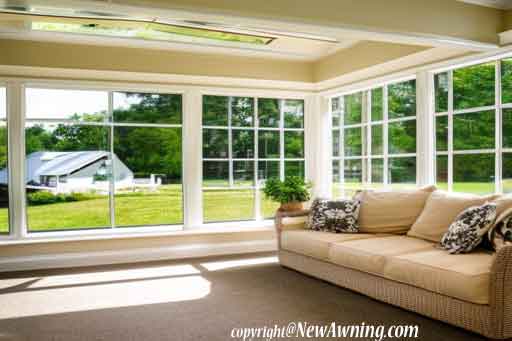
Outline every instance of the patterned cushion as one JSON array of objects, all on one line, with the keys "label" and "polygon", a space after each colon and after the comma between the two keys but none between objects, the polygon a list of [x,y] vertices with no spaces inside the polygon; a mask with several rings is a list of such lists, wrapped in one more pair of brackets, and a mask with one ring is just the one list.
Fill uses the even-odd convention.
[{"label": "patterned cushion", "polygon": [[317,198],[312,203],[307,226],[310,229],[317,231],[322,231],[338,233],[346,232],[353,233],[358,232],[358,218],[360,206],[360,201],[347,199],[348,200],[335,200],[321,199]]},{"label": "patterned cushion", "polygon": [[453,254],[464,253],[470,252],[478,246],[487,232],[492,226],[496,218],[496,203],[487,203],[483,205],[470,207],[466,209],[456,218],[442,238],[440,243],[441,247]]},{"label": "patterned cushion", "polygon": [[512,208],[502,213],[496,220],[496,222],[492,228],[490,228],[483,241],[482,244],[486,249],[493,251],[497,251],[504,246],[508,245],[512,245]]}]

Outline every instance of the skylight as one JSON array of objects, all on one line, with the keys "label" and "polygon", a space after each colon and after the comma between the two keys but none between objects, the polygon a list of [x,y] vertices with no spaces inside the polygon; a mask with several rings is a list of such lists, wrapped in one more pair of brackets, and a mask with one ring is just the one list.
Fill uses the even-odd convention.
[{"label": "skylight", "polygon": [[196,38],[249,44],[264,45],[269,44],[275,38],[248,34],[224,31],[215,29],[183,26],[179,25],[162,23],[127,20],[89,19],[79,18],[47,17],[40,17],[34,16],[31,25],[32,30],[40,31],[65,33],[86,34],[104,36],[153,40],[170,41],[175,40],[180,36],[186,36]]}]

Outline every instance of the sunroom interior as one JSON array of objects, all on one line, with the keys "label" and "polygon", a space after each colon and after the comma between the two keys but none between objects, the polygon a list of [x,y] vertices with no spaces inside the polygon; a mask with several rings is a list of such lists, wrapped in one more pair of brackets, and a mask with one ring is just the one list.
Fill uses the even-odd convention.
[{"label": "sunroom interior", "polygon": [[[18,1],[0,0],[0,272],[121,264],[203,257],[264,255],[248,264],[272,262],[277,247],[274,217],[279,206],[262,193],[266,179],[299,176],[310,182],[312,198],[350,198],[360,189],[413,189],[429,185],[445,191],[483,195],[512,193],[512,47],[512,5],[509,1],[465,0],[404,1],[290,1],[254,2],[193,0]],[[15,318],[7,312],[0,319]]]}]

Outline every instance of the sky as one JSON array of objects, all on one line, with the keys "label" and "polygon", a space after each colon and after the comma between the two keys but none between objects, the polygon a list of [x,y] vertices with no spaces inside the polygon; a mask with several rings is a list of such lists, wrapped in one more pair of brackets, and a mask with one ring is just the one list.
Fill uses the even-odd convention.
[{"label": "sky", "polygon": [[0,117],[5,118],[6,116],[6,88],[4,88],[0,87]]},{"label": "sky", "polygon": [[[57,119],[65,119],[76,113],[95,113],[108,110],[108,92],[104,91],[66,90],[28,88],[26,91],[26,119],[40,119],[44,118]],[[136,96],[128,98],[122,93],[114,93],[114,106],[117,108],[127,108],[132,104],[139,102]],[[0,98],[0,104],[2,103]]]}]

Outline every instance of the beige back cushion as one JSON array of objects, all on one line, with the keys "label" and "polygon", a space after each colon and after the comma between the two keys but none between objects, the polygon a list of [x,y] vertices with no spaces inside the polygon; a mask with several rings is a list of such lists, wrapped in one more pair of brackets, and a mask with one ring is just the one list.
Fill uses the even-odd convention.
[{"label": "beige back cushion", "polygon": [[365,233],[391,233],[404,234],[410,229],[422,211],[428,198],[435,189],[434,185],[416,190],[364,190],[356,194],[355,199],[361,200],[361,205],[358,222],[359,222],[359,231]]},{"label": "beige back cushion", "polygon": [[408,236],[415,237],[435,242],[439,242],[444,234],[452,223],[461,212],[468,207],[481,205],[488,201],[491,201],[499,197],[498,195],[481,196],[457,193],[450,193],[443,191],[435,191],[429,198],[426,203],[424,210],[413,225],[407,234]]},{"label": "beige back cushion", "polygon": [[512,195],[504,195],[499,197],[493,201],[497,205],[497,209],[496,216],[498,217],[504,212],[512,208]]}]

